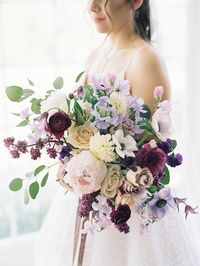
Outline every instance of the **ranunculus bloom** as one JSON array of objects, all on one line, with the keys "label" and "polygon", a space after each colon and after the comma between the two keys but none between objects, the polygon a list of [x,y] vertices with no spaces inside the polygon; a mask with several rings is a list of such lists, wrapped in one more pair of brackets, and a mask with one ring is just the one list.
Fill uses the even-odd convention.
[{"label": "ranunculus bloom", "polygon": [[111,220],[114,224],[118,224],[126,222],[130,217],[131,216],[131,212],[130,207],[126,204],[122,204],[124,205],[119,205],[119,208],[118,206],[117,210],[112,211],[110,215],[111,219]]},{"label": "ranunculus bloom", "polygon": [[102,184],[102,186],[101,191],[103,195],[105,195],[106,198],[113,198],[117,193],[117,189],[119,184],[120,178],[120,166],[116,164],[114,164],[109,167],[105,178]]},{"label": "ranunculus bloom", "polygon": [[47,121],[45,129],[47,133],[48,132],[52,134],[57,138],[62,138],[64,135],[64,131],[68,129],[71,125],[71,121],[69,117],[66,113],[62,112],[57,112],[50,116],[50,117]]},{"label": "ranunculus bloom", "polygon": [[103,162],[99,160],[94,156],[92,154],[90,151],[83,151],[77,155],[74,156],[69,162],[66,169],[67,173],[64,178],[64,181],[69,184],[73,188],[75,193],[79,194],[88,194],[96,191],[100,189],[101,188],[101,184],[106,175],[107,169],[106,164]]},{"label": "ranunculus bloom", "polygon": [[127,194],[128,193],[122,194],[119,190],[115,199],[115,202],[117,206],[126,204],[130,206],[131,208],[131,205],[137,201],[138,199],[135,195]]},{"label": "ranunculus bloom", "polygon": [[145,144],[143,148],[139,151],[137,153],[135,159],[135,164],[141,167],[142,168],[147,167],[151,172],[153,176],[157,176],[159,173],[164,167],[166,163],[167,159],[167,157],[163,150],[157,147],[152,148],[151,145],[147,144]]},{"label": "ranunculus bloom", "polygon": [[68,142],[74,146],[75,147],[81,149],[89,149],[89,146],[90,138],[96,134],[98,130],[87,122],[80,126],[75,126],[70,128],[68,132],[69,132],[68,139],[67,137]]},{"label": "ranunculus bloom", "polygon": [[142,168],[138,166],[133,170],[130,169],[127,173],[126,179],[132,184],[136,186],[141,186],[145,187],[145,188],[150,186],[153,182],[154,179],[153,178],[152,174],[148,168],[147,167],[143,168]]}]

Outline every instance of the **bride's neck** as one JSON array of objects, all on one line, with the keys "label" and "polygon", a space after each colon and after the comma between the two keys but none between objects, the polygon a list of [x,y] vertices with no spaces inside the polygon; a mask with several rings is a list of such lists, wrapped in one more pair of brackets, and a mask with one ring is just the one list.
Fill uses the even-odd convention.
[{"label": "bride's neck", "polygon": [[128,24],[127,27],[122,27],[124,28],[120,30],[116,32],[116,31],[111,32],[106,39],[106,40],[103,46],[104,47],[104,51],[108,52],[108,53],[112,51],[113,52],[121,50],[126,48],[136,40],[140,37],[139,36],[136,32],[132,25],[128,27]]}]

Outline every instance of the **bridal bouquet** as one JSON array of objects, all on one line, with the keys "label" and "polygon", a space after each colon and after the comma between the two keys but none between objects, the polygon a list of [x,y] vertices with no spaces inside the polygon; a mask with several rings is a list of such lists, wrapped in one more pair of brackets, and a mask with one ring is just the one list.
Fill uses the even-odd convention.
[{"label": "bridal bouquet", "polygon": [[[48,179],[50,167],[59,163],[57,179],[64,184],[67,190],[77,194],[80,198],[79,215],[85,218],[83,233],[98,231],[114,226],[121,232],[128,233],[129,229],[128,220],[135,212],[142,216],[141,233],[150,225],[164,217],[170,209],[179,209],[180,204],[185,205],[184,211],[186,219],[189,213],[197,213],[195,209],[186,203],[186,198],[179,198],[172,195],[169,187],[170,179],[169,167],[175,167],[182,164],[182,155],[174,152],[177,145],[176,140],[171,139],[170,124],[170,102],[166,100],[162,101],[164,87],[160,86],[155,88],[154,93],[156,111],[152,115],[149,107],[141,97],[130,95],[130,85],[128,80],[122,80],[117,75],[109,74],[103,77],[93,76],[87,84],[76,87],[73,93],[66,95],[63,86],[63,79],[59,76],[53,83],[53,89],[47,91],[44,98],[36,97],[33,89],[24,89],[18,86],[11,86],[6,88],[6,93],[9,99],[14,102],[31,99],[26,109],[14,114],[22,119],[17,127],[30,126],[30,133],[25,140],[17,140],[13,137],[4,138],[4,143],[13,158],[18,158],[23,154],[29,154],[33,160],[40,160],[43,152],[55,161],[51,166],[42,164],[32,171],[25,174],[25,178],[16,178],[12,180],[9,186],[12,191],[19,191],[24,185],[25,203],[28,203],[30,198],[35,199],[41,187],[45,186]],[[80,80],[83,72],[77,77],[76,81]],[[34,87],[33,82],[29,80],[30,86]]]}]

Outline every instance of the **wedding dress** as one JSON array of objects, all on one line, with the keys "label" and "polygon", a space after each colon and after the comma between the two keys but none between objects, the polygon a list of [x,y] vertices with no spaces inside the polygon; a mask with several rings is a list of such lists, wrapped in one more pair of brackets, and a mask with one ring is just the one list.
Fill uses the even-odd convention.
[{"label": "wedding dress", "polygon": [[[128,221],[130,228],[129,234],[120,233],[117,229],[107,229],[93,234],[89,233],[86,239],[82,263],[78,265],[77,256],[79,250],[80,242],[76,242],[77,251],[75,256],[74,251],[75,227],[77,220],[77,211],[79,200],[78,196],[70,192],[64,194],[65,191],[61,186],[46,217],[36,240],[34,248],[35,258],[35,266],[127,266],[200,266],[198,258],[193,249],[188,229],[184,220],[184,214],[177,211],[172,210],[162,219],[158,222],[152,225],[149,234],[140,234],[140,223],[142,219],[132,208],[132,216]],[[123,79],[127,64],[119,74]]]}]

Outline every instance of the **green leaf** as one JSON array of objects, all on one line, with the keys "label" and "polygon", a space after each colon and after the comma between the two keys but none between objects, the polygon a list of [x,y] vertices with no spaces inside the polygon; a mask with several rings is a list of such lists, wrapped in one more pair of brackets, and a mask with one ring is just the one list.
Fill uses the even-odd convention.
[{"label": "green leaf", "polygon": [[34,98],[32,99],[31,100],[31,108],[32,112],[34,112],[36,114],[40,114],[41,102],[41,100],[39,99]]},{"label": "green leaf", "polygon": [[45,169],[46,166],[44,165],[40,165],[40,166],[36,168],[34,172],[34,176],[36,176]]},{"label": "green leaf", "polygon": [[29,121],[27,120],[23,120],[22,122],[17,125],[17,127],[23,127],[28,125],[29,123]]},{"label": "green leaf", "polygon": [[74,109],[76,118],[76,122],[79,126],[80,125],[84,124],[85,120],[83,116],[83,111],[81,107],[76,100],[74,103]]},{"label": "green leaf", "polygon": [[20,113],[11,113],[16,116],[20,116]]},{"label": "green leaf", "polygon": [[29,78],[28,80],[29,84],[32,86],[34,86],[34,84]]},{"label": "green leaf", "polygon": [[19,178],[16,178],[14,179],[10,182],[9,187],[11,191],[17,191],[21,189],[22,187],[23,179]]},{"label": "green leaf", "polygon": [[15,86],[10,86],[6,88],[6,94],[9,99],[14,102],[18,102],[21,98],[23,94],[23,89],[21,87]]},{"label": "green leaf", "polygon": [[80,110],[78,111],[82,114],[80,115],[83,115],[83,110],[80,105],[76,100],[74,103],[74,109],[76,110]]},{"label": "green leaf", "polygon": [[172,145],[173,149],[175,149],[177,145],[177,141],[176,140],[172,140]]},{"label": "green leaf", "polygon": [[161,183],[165,185],[169,184],[170,182],[170,174],[169,170],[167,166],[165,166],[163,170],[164,174],[163,178],[161,179]]},{"label": "green leaf", "polygon": [[50,93],[55,92],[55,90],[49,90],[45,92],[48,94],[52,94]]},{"label": "green leaf", "polygon": [[69,114],[70,112],[70,99],[66,98],[67,105],[68,111]]},{"label": "green leaf", "polygon": [[47,172],[45,176],[43,178],[41,183],[41,187],[44,187],[45,186],[49,176],[49,172]]},{"label": "green leaf", "polygon": [[151,112],[148,106],[144,104],[143,106],[143,110],[148,111],[145,113],[141,112],[140,115],[140,116],[149,120],[150,120],[151,116]]},{"label": "green leaf", "polygon": [[29,96],[33,95],[35,92],[33,90],[29,89],[24,89],[23,91],[23,95],[26,96],[28,95]]},{"label": "green leaf", "polygon": [[53,87],[58,90],[62,88],[64,83],[63,78],[61,77],[59,77],[55,79],[53,83]]},{"label": "green leaf", "polygon": [[29,187],[29,192],[32,199],[35,199],[39,191],[39,185],[37,181],[33,182]]},{"label": "green leaf", "polygon": [[157,190],[157,186],[153,185],[147,189],[150,193],[155,193]]},{"label": "green leaf", "polygon": [[84,73],[86,71],[84,71],[80,73],[77,77],[75,81],[76,82],[78,82]]}]

